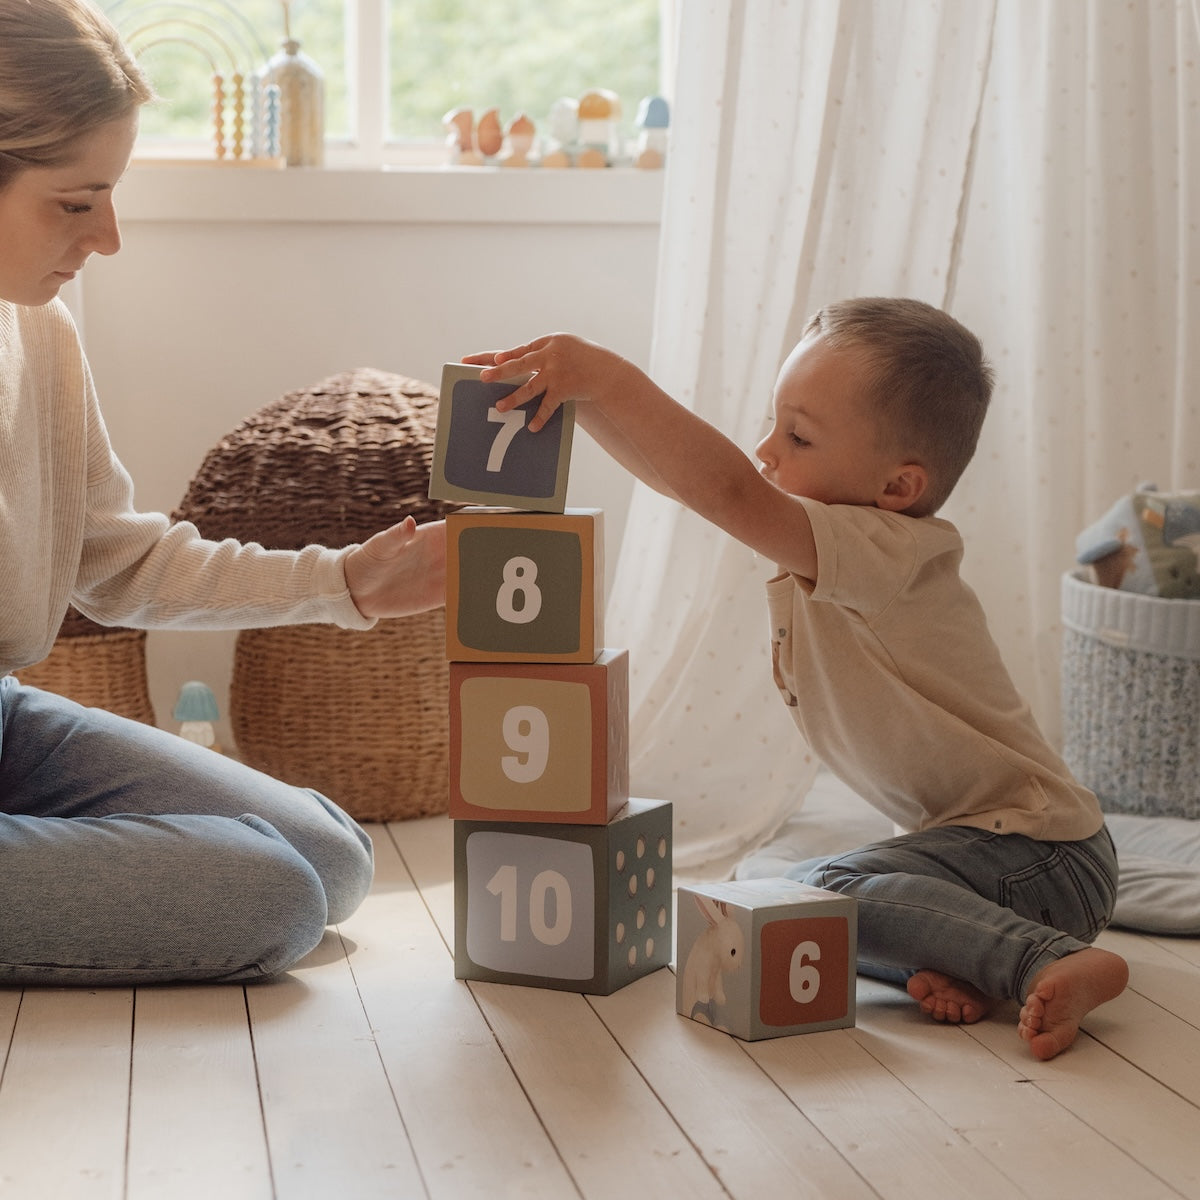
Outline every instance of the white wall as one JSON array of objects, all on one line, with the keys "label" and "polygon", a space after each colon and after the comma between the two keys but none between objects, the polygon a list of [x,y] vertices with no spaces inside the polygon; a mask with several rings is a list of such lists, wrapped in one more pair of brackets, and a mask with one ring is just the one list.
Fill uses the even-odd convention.
[{"label": "white wall", "polygon": [[[369,366],[437,382],[442,364],[471,351],[508,345],[554,329],[569,329],[611,346],[644,367],[649,356],[662,176],[644,172],[274,171],[251,167],[147,166],[134,166],[117,192],[125,245],[117,256],[90,262],[82,281],[82,319],[87,348],[113,444],[135,480],[139,507],[169,510],[177,504],[208,449],[245,417],[283,393],[352,367]],[[154,631],[147,640],[151,693],[160,724],[167,725],[179,685],[200,678],[214,688],[223,707],[222,740],[230,740],[225,710],[234,635]],[[610,573],[628,504],[630,482],[581,434],[574,449],[568,503],[604,508]]]}]

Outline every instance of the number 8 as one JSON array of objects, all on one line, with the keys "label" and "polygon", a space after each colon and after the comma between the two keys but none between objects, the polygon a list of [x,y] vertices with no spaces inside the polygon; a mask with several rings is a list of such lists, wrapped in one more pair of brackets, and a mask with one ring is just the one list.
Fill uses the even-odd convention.
[{"label": "number 8", "polygon": [[[542,594],[536,584],[538,569],[535,561],[525,556],[515,556],[506,562],[503,569],[503,583],[497,595],[496,606],[497,614],[505,621],[515,624],[526,624],[536,619],[541,610]],[[521,607],[517,608],[514,602],[518,595],[522,597]]]}]

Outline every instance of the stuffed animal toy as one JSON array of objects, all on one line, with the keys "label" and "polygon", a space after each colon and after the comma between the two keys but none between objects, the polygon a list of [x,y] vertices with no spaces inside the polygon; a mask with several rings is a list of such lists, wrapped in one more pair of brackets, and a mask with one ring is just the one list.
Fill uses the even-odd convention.
[{"label": "stuffed animal toy", "polygon": [[1088,566],[1095,584],[1165,598],[1200,599],[1200,491],[1158,492],[1153,484],[1140,484],[1131,495],[1122,496],[1102,518],[1084,530],[1076,539],[1077,562]]}]

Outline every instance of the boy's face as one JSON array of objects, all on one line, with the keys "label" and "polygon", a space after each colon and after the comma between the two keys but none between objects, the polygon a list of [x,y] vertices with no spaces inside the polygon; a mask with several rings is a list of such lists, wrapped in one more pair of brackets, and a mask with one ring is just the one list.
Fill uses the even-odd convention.
[{"label": "boy's face", "polygon": [[756,448],[763,477],[789,495],[806,497],[830,504],[880,504],[899,459],[883,450],[875,418],[863,396],[862,365],[851,352],[834,350],[820,335],[811,335],[799,344],[782,366],[774,392],[774,427]]}]

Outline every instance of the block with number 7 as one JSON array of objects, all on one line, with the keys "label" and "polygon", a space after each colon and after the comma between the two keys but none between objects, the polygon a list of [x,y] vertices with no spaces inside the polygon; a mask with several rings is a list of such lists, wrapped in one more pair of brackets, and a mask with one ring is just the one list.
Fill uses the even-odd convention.
[{"label": "block with number 7", "polygon": [[856,902],[851,898],[785,878],[765,878],[678,888],[677,904],[676,984],[678,1013],[748,1041],[846,1027],[854,1025],[857,942]]},{"label": "block with number 7", "polygon": [[533,403],[502,413],[496,407],[497,400],[517,389],[526,379],[487,384],[479,378],[482,367],[447,362],[443,368],[428,495],[434,499],[557,513],[564,512],[574,423],[574,406],[570,402],[557,409],[545,426],[534,435],[526,425],[536,407]]}]

